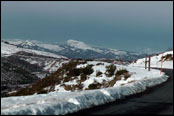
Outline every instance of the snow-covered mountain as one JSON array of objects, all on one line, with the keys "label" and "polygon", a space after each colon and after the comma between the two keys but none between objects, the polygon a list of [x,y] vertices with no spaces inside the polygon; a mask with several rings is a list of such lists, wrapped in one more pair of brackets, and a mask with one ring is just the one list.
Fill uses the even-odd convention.
[{"label": "snow-covered mountain", "polygon": [[31,49],[36,50],[48,52],[61,55],[70,58],[77,59],[75,58],[90,59],[115,59],[132,60],[139,58],[141,58],[145,56],[145,54],[143,53],[132,52],[120,50],[115,49],[107,48],[94,47],[86,44],[86,43],[80,41],[74,40],[69,40],[64,44],[51,44],[43,43],[35,41],[35,42],[26,40],[28,41],[24,41],[16,45],[19,46],[17,47]]},{"label": "snow-covered mountain", "polygon": [[[30,50],[33,49],[41,47],[32,42],[26,41],[27,42],[22,42],[20,45],[24,47],[22,48],[17,45],[14,45],[4,41],[1,41],[1,57],[5,57],[13,59],[19,59],[31,63],[29,64],[34,64],[38,66],[43,68],[43,70],[50,73],[56,71],[61,64],[63,62],[68,60],[68,58],[60,55],[48,52],[37,50]],[[25,47],[27,48],[24,48]]]},{"label": "snow-covered mountain", "polygon": [[75,40],[69,40],[65,43],[68,45],[74,48],[84,50],[90,50],[98,52],[102,52],[102,50],[92,47],[88,45],[83,42]]},{"label": "snow-covered mountain", "polygon": [[29,49],[37,50],[42,51],[46,51],[46,49],[44,49],[44,48],[39,46],[35,43],[27,40],[28,41],[25,41],[21,43],[17,44],[17,48],[18,47]]},{"label": "snow-covered mountain", "polygon": [[[151,57],[151,67],[155,67],[160,68],[161,66],[161,61],[163,57],[162,68],[168,68],[173,69],[173,49],[172,51],[168,51],[163,53],[157,54]],[[137,66],[144,67],[145,65],[145,58],[141,58],[141,59],[136,60],[129,65],[133,66]]]},{"label": "snow-covered mountain", "polygon": [[[32,42],[33,43],[26,41],[28,42],[23,42],[19,44],[11,44],[11,42],[3,41],[1,41],[1,56],[9,56],[14,54],[15,53],[22,51],[35,54],[40,55],[52,57],[57,58],[63,58],[67,59],[67,57],[57,54],[52,53],[47,51],[43,48],[42,48],[36,44]],[[36,49],[39,48],[41,49]]]}]

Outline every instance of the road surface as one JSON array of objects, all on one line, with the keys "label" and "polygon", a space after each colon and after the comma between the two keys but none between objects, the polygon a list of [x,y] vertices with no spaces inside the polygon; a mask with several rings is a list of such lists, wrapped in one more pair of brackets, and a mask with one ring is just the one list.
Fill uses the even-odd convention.
[{"label": "road surface", "polygon": [[96,106],[91,108],[79,111],[75,113],[69,114],[72,115],[83,115],[81,114],[90,115],[97,115],[118,114],[160,114],[173,115],[173,69],[163,69],[163,72],[170,76],[168,80],[162,84],[159,85],[148,89],[145,92],[134,95],[127,97],[124,99],[115,101],[115,102],[105,104],[100,106]]}]

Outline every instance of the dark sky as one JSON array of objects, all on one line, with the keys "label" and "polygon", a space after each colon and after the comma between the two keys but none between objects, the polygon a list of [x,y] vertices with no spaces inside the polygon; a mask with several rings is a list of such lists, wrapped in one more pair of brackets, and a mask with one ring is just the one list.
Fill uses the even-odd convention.
[{"label": "dark sky", "polygon": [[124,2],[116,1],[49,1],[41,1],[43,2],[35,1],[2,1],[1,4],[1,39],[14,39],[35,40],[54,43],[62,43],[69,39],[72,39],[82,41],[90,45],[96,46],[113,48],[118,49],[132,51],[148,52],[163,51],[170,47],[173,47],[173,1],[155,1],[157,2],[147,1],[142,2],[140,1],[122,1]]}]

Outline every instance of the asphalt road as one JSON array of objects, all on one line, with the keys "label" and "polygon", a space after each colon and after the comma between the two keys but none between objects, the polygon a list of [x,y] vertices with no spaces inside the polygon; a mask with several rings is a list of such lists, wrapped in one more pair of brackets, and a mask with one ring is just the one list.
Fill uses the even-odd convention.
[{"label": "asphalt road", "polygon": [[75,115],[83,115],[81,114],[90,115],[95,115],[120,114],[160,114],[173,115],[173,69],[163,69],[163,72],[170,76],[168,80],[162,84],[156,86],[151,88],[149,88],[145,91],[141,93],[127,97],[124,99],[115,101],[115,102],[105,104],[100,106],[96,106],[91,108],[79,111],[75,113],[72,114]]}]

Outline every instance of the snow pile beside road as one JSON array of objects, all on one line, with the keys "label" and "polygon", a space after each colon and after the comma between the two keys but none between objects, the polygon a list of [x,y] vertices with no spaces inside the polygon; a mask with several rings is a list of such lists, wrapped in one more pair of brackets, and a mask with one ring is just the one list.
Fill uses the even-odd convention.
[{"label": "snow pile beside road", "polygon": [[57,115],[66,114],[78,111],[79,110],[103,104],[114,101],[118,99],[124,98],[126,96],[138,93],[144,91],[147,87],[151,87],[159,84],[165,82],[168,78],[168,76],[163,73],[162,72],[161,76],[159,70],[152,69],[150,72],[147,71],[142,68],[139,68],[127,66],[127,68],[126,69],[132,72],[136,73],[133,75],[125,81],[121,80],[116,83],[113,87],[100,89],[92,90],[86,90],[79,92],[52,92],[48,94],[25,96],[15,97],[1,98],[1,115],[7,115],[11,114],[15,115],[20,114],[20,115],[24,114],[31,115],[44,115]]},{"label": "snow pile beside road", "polygon": [[[154,56],[151,57],[151,67],[155,67],[160,68],[161,66],[161,61],[162,55],[163,57],[167,55],[171,55],[172,56],[172,60],[167,60],[163,59],[162,69],[163,68],[173,69],[173,50],[171,51],[165,52],[158,55]],[[137,61],[130,64],[130,66],[131,66],[145,67],[145,58],[141,58],[143,59],[138,59]]]}]

